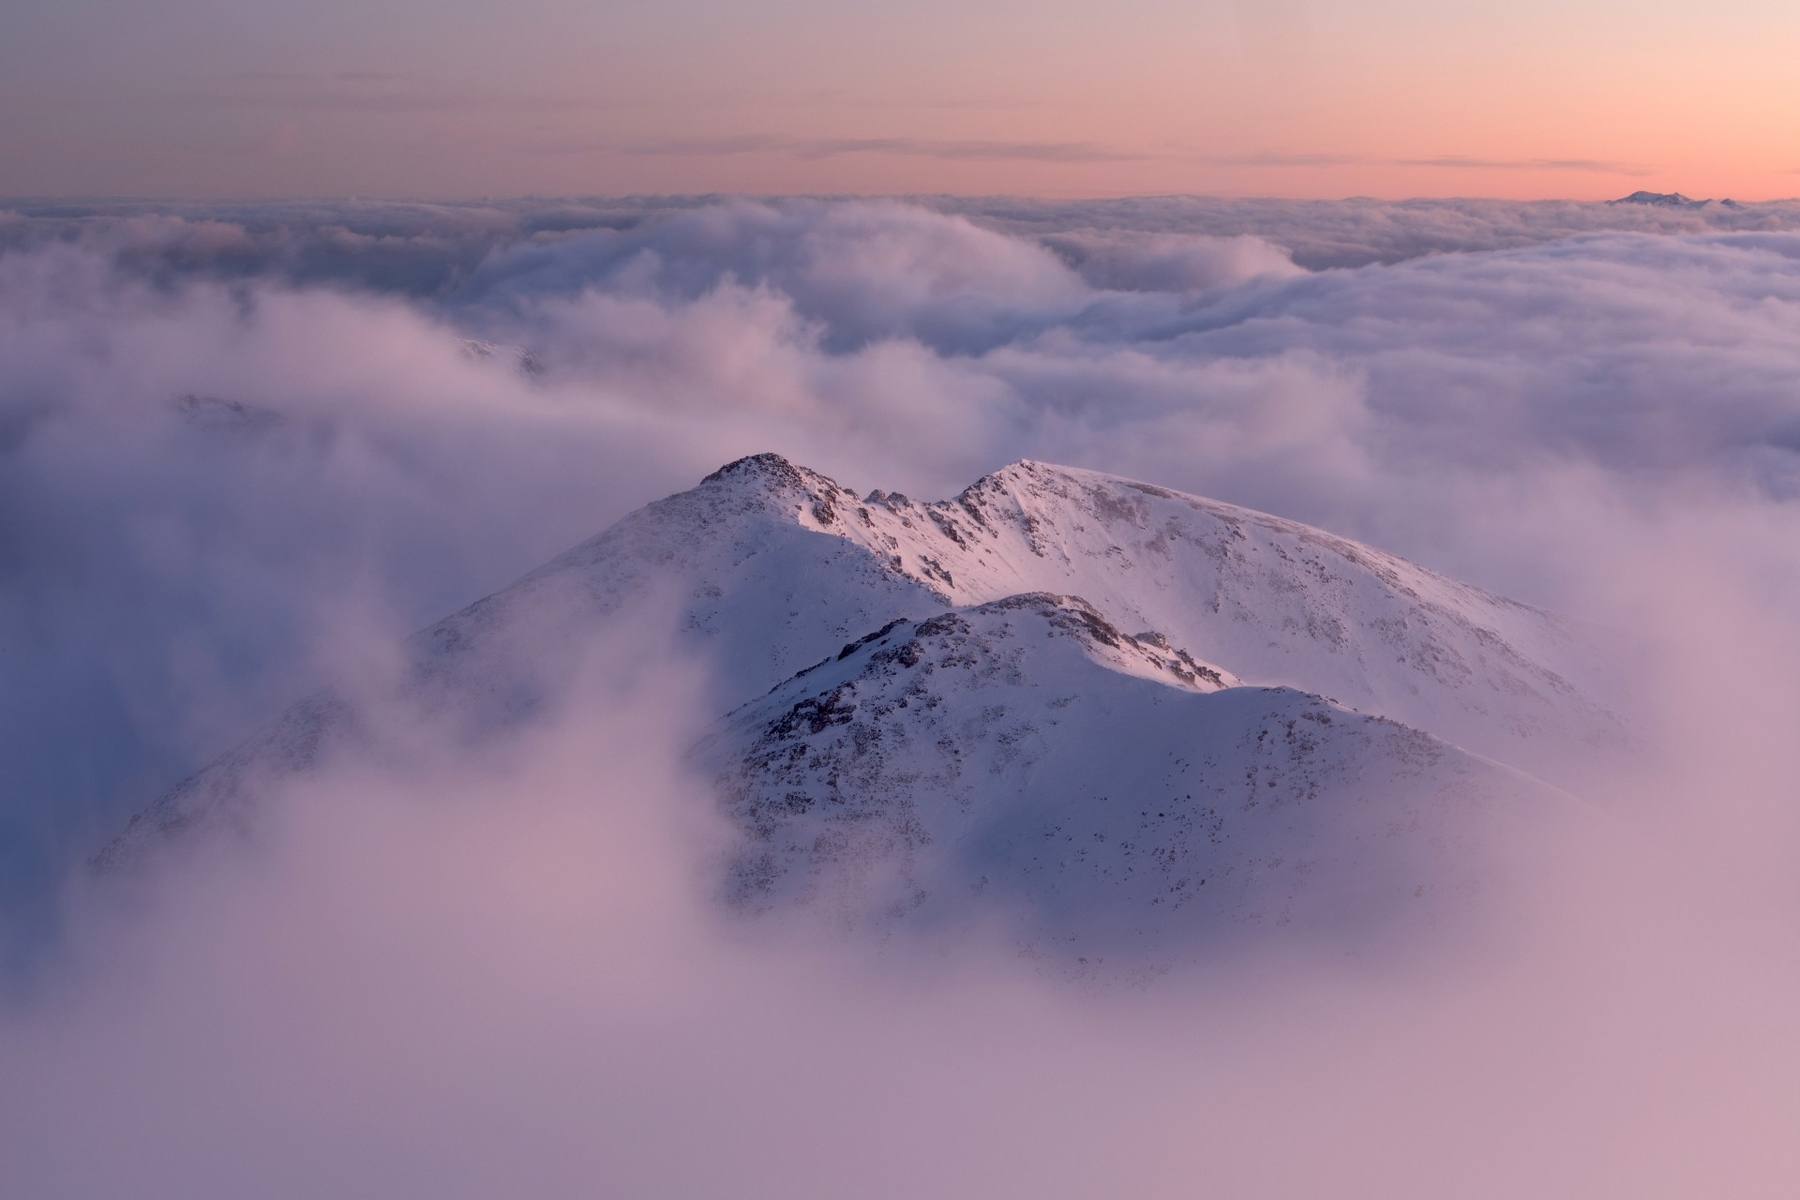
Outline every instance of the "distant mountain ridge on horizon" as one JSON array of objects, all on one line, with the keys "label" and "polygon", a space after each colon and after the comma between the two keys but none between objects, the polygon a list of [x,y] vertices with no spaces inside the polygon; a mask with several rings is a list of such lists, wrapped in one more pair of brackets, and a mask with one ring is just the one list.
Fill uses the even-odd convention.
[{"label": "distant mountain ridge on horizon", "polygon": [[1606,203],[1611,204],[1631,204],[1673,208],[1702,208],[1715,203],[1727,208],[1740,209],[1747,206],[1728,197],[1717,201],[1709,199],[1693,199],[1679,192],[1661,193],[1645,190],[1640,190]]}]

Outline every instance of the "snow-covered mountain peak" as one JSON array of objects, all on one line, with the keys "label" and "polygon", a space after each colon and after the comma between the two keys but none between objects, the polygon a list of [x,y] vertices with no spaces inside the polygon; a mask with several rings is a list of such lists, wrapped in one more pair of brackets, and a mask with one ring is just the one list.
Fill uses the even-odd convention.
[{"label": "snow-covered mountain peak", "polygon": [[1039,593],[1023,593],[934,618],[918,627],[918,636],[939,635],[952,631],[969,634],[979,628],[1012,636],[1042,635],[1050,640],[1069,639],[1091,660],[1117,672],[1195,691],[1208,692],[1242,684],[1230,671],[1200,661],[1156,630],[1130,634],[1117,629],[1093,606],[1080,597]]},{"label": "snow-covered mountain peak", "polygon": [[[1319,929],[1341,919],[1410,922],[1416,896],[1473,887],[1490,823],[1554,810],[1567,798],[1547,784],[1561,755],[1619,741],[1589,649],[1555,618],[1348,539],[1277,517],[1093,471],[1022,460],[983,477],[953,499],[928,503],[878,489],[864,497],[774,453],[730,462],[689,490],[648,505],[516,582],[416,635],[402,689],[410,712],[443,713],[459,742],[504,737],[565,694],[588,645],[622,621],[653,620],[711,668],[714,726],[697,753],[747,842],[728,870],[727,890],[750,908],[819,901],[851,923],[950,919],[986,887],[1030,911],[1020,935],[1043,946],[1140,949],[1289,921]],[[302,705],[153,804],[106,856],[121,863],[186,830],[247,827],[259,799],[338,753],[378,752],[383,722],[328,694]]]},{"label": "snow-covered mountain peak", "polygon": [[836,502],[840,496],[853,496],[849,491],[824,475],[794,464],[777,453],[761,453],[734,460],[706,476],[696,490],[713,489],[734,494],[748,500],[760,498],[778,504],[788,501],[817,503]]},{"label": "snow-covered mountain peak", "polygon": [[831,481],[782,462],[757,459],[756,474],[781,482],[790,523],[857,546],[896,585],[911,585],[946,606],[965,607],[1028,592],[1080,596],[1119,629],[1157,630],[1201,658],[1249,681],[1319,692],[1357,709],[1381,713],[1505,760],[1530,743],[1532,769],[1541,769],[1548,753],[1567,755],[1621,739],[1617,721],[1590,696],[1604,674],[1586,646],[1552,615],[1438,574],[1381,550],[1283,518],[1098,472],[1026,460],[996,470],[951,500],[927,503],[879,490],[860,501]]},{"label": "snow-covered mountain peak", "polygon": [[730,714],[696,752],[744,837],[725,866],[724,896],[747,912],[807,908],[845,930],[952,924],[984,902],[1007,914],[1026,953],[1135,968],[1239,940],[1333,931],[1360,946],[1441,918],[1480,895],[1495,865],[1486,833],[1497,824],[1539,823],[1564,809],[1554,789],[1394,722],[1350,712],[1295,689],[1246,687],[1149,635],[1124,636],[1080,598],[1029,593],[916,621],[895,621]]},{"label": "snow-covered mountain peak", "polygon": [[[801,671],[769,694],[777,697],[797,687],[814,691],[835,681],[853,687],[855,680],[892,674],[895,668],[912,668],[924,661],[923,673],[934,673],[933,654],[940,655],[939,664],[983,671],[1014,670],[1028,651],[1035,657],[1033,687],[1046,683],[1047,662],[1072,662],[1071,654],[1109,671],[1189,691],[1210,692],[1242,684],[1232,673],[1201,661],[1154,630],[1129,635],[1113,626],[1099,611],[1078,596],[1025,593],[919,620],[898,619],[843,647],[838,654]],[[766,696],[751,705],[768,703]]]}]

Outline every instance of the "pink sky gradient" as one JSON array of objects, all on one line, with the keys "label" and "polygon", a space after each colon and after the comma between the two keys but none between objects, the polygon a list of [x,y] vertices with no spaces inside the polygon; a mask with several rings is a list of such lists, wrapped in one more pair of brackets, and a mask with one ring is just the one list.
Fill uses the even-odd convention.
[{"label": "pink sky gradient", "polygon": [[636,192],[1140,194],[1611,197],[1642,188],[1758,200],[1800,193],[1800,75],[1792,70],[1800,9],[1770,0],[1732,0],[1704,11],[1662,0],[1433,6],[1413,0],[1132,0],[1105,8],[1066,1],[826,5],[815,0],[589,4],[534,0],[502,10],[449,1],[424,10],[403,0],[290,8],[209,0],[100,1],[108,19],[30,0],[0,49],[0,194],[457,196]]}]

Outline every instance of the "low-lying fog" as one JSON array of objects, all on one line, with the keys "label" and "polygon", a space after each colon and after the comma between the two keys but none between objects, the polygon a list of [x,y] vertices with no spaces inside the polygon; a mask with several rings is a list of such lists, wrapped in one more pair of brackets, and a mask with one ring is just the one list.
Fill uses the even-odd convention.
[{"label": "low-lying fog", "polygon": [[[427,208],[12,216],[0,231],[0,895],[6,990],[0,1017],[0,1192],[24,1197],[949,1196],[1789,1196],[1800,1177],[1790,1126],[1800,1098],[1800,843],[1800,233],[1587,207],[1464,206],[1453,213],[1323,206],[1160,213],[1104,206],[959,214],[897,203],[616,205],[582,223],[555,206],[485,215]],[[388,713],[405,754],[337,764],[279,795],[254,837],[184,849],[121,886],[83,867],[135,811],[314,688],[380,675],[400,638],[739,455],[772,449],[863,490],[942,497],[1018,457],[1101,469],[1309,522],[1636,641],[1632,718],[1645,735],[1638,760],[1600,775],[1493,937],[1378,963],[1281,954],[1136,988],[1071,985],[978,929],[928,944],[844,942],[799,922],[744,922],[717,907],[705,867],[728,834],[681,754],[707,723],[701,663],[680,656],[654,614],[635,614],[587,651],[575,693],[516,739],[471,749],[415,711]]]}]

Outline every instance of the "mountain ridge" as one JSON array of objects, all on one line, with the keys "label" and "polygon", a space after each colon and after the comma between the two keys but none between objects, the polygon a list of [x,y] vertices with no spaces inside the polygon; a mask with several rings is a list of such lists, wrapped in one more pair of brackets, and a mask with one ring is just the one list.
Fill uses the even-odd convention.
[{"label": "mountain ridge", "polygon": [[[774,453],[729,462],[689,490],[657,501],[409,639],[402,692],[423,710],[454,714],[462,740],[501,737],[531,720],[570,683],[584,644],[652,596],[712,667],[714,725],[695,752],[746,844],[724,869],[724,894],[748,909],[780,903],[827,910],[846,928],[953,919],[973,878],[1020,906],[1020,943],[1101,952],[1128,943],[1144,950],[1276,920],[1316,929],[1354,913],[1381,925],[1427,893],[1454,893],[1479,875],[1471,830],[1505,811],[1546,812],[1567,801],[1534,751],[1611,744],[1623,736],[1617,719],[1577,681],[1586,669],[1577,639],[1552,616],[1336,535],[1261,513],[1101,473],[1024,460],[984,476],[951,500],[924,502],[876,489],[863,497]],[[369,748],[382,734],[357,703],[329,692],[306,701],[143,811],[98,860],[117,867],[200,828],[249,828],[262,794],[337,753]],[[1155,810],[1211,830],[1210,841],[1127,820],[1117,792],[1154,787],[1185,798]],[[1053,811],[1094,841],[1050,872],[1024,831]],[[1204,921],[1142,881],[1158,875],[1179,879],[1213,880]],[[1120,844],[1143,848],[1144,860],[1107,859]]]},{"label": "mountain ridge", "polygon": [[921,622],[897,621],[727,715],[693,754],[715,773],[715,791],[743,836],[724,867],[723,899],[746,913],[809,910],[836,928],[883,935],[898,928],[954,926],[973,895],[1007,912],[1021,953],[1132,966],[1227,949],[1272,934],[1310,938],[1348,929],[1362,948],[1466,914],[1497,872],[1487,833],[1565,816],[1571,798],[1540,781],[1386,718],[1353,712],[1298,689],[1253,687],[1201,667],[1158,635],[1121,635],[1078,598],[1033,594],[948,612]]}]

